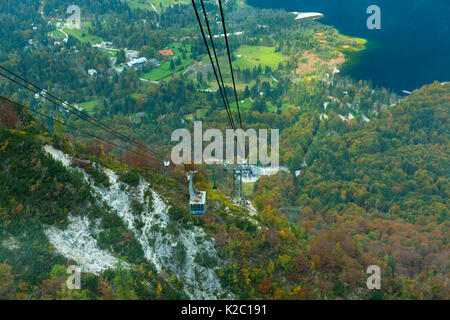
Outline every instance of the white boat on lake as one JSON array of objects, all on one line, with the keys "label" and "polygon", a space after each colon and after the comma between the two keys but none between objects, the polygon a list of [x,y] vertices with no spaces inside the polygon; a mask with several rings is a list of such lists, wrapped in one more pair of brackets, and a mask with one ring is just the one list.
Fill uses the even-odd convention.
[{"label": "white boat on lake", "polygon": [[313,12],[293,12],[291,13],[296,15],[298,16],[294,19],[296,20],[300,20],[310,18],[315,19],[319,19],[324,17],[325,16],[321,13]]}]

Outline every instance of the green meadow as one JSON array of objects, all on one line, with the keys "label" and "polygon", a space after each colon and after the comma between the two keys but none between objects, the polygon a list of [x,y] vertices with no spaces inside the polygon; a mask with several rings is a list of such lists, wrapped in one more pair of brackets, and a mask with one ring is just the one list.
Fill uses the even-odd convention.
[{"label": "green meadow", "polygon": [[[269,66],[273,69],[277,68],[280,62],[282,62],[284,58],[282,54],[278,52],[275,52],[275,47],[257,46],[241,46],[238,50],[234,52],[236,59],[233,63],[233,67],[238,67],[242,69],[251,69],[260,65],[264,68],[265,66]],[[242,56],[239,59],[238,56]]]},{"label": "green meadow", "polygon": [[[171,75],[177,75],[182,73],[188,67],[192,64],[194,60],[190,56],[190,45],[182,45],[175,43],[168,46],[168,48],[172,49],[175,55],[171,57],[165,62],[161,61],[161,66],[149,72],[142,75],[142,78],[153,81],[163,80]],[[181,65],[175,66],[175,70],[170,68],[170,60],[178,56],[181,60]],[[180,46],[182,46],[187,50],[186,59],[182,59],[182,54],[180,50]]]},{"label": "green meadow", "polygon": [[103,41],[103,39],[97,36],[89,35],[88,30],[80,29],[72,29],[64,28],[63,31],[72,36],[78,39],[80,42],[94,44],[99,43]]},{"label": "green meadow", "polygon": [[93,100],[85,102],[82,103],[78,103],[79,106],[85,110],[89,112],[92,112],[94,108],[98,105],[99,101],[97,100]]},{"label": "green meadow", "polygon": [[64,33],[58,30],[55,30],[48,33],[53,36],[57,41],[61,41],[65,39],[65,37]]},{"label": "green meadow", "polygon": [[180,4],[188,4],[191,2],[188,0],[128,0],[128,5],[131,9],[154,10],[150,4],[150,3],[153,4],[157,11],[159,12],[161,11],[161,7],[164,8],[168,7],[169,5]]},{"label": "green meadow", "polygon": [[[241,110],[251,108],[252,104],[253,104],[251,100],[249,99],[243,100],[244,101],[242,104],[242,100],[240,101],[239,102],[239,107]],[[237,106],[236,102],[231,103],[230,101],[230,109],[233,111],[237,111]],[[231,97],[230,96],[229,99],[231,98],[233,100],[235,99]]]}]

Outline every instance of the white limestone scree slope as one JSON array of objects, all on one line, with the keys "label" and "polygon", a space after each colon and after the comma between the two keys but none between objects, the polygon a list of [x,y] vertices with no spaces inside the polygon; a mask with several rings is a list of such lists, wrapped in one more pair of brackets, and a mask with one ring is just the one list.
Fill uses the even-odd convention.
[{"label": "white limestone scree slope", "polygon": [[[141,177],[139,185],[135,187],[126,185],[124,189],[115,172],[109,169],[103,169],[111,184],[108,188],[95,186],[92,179],[82,168],[72,167],[72,157],[54,148],[50,145],[45,145],[44,150],[68,169],[81,172],[86,182],[90,183],[93,193],[98,197],[100,205],[107,206],[120,217],[142,246],[143,254],[148,261],[152,262],[158,272],[165,270],[174,272],[184,285],[184,290],[187,296],[192,299],[234,298],[221,287],[217,273],[218,266],[223,265],[218,256],[214,241],[199,227],[191,226],[187,229],[180,227],[178,232],[174,233],[167,230],[170,219],[168,212],[170,207],[154,189]],[[74,261],[86,272],[98,273],[106,269],[115,267],[118,261],[113,252],[108,252],[99,248],[93,235],[99,232],[98,228],[90,229],[87,217],[77,217],[69,216],[70,223],[67,229],[63,230],[49,225],[46,229],[46,234],[57,252]],[[195,261],[197,254],[206,254],[218,259],[217,266],[208,268],[199,264]],[[131,203],[137,200],[142,204],[143,212],[139,215],[133,213]],[[184,261],[179,261],[176,255],[182,245],[186,253]]]}]

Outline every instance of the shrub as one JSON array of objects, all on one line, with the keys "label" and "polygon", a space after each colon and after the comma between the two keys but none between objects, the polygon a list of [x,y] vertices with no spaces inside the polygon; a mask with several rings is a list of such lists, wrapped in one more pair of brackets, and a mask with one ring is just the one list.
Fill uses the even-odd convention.
[{"label": "shrub", "polygon": [[140,181],[140,175],[135,171],[123,171],[119,176],[120,181],[121,181],[129,185],[136,187],[139,185]]}]

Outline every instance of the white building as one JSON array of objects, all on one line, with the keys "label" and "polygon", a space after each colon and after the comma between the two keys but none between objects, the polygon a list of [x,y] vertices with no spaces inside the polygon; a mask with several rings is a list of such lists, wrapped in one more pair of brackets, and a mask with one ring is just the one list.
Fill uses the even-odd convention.
[{"label": "white building", "polygon": [[127,63],[127,67],[131,68],[132,67],[137,68],[135,69],[142,68],[147,62],[147,58],[143,57],[140,58],[132,60]]},{"label": "white building", "polygon": [[102,41],[101,44],[102,47],[105,48],[110,48],[114,45],[112,44],[114,43],[106,41]]}]

